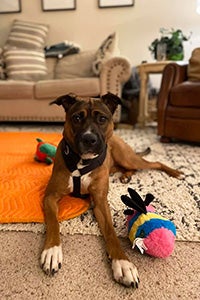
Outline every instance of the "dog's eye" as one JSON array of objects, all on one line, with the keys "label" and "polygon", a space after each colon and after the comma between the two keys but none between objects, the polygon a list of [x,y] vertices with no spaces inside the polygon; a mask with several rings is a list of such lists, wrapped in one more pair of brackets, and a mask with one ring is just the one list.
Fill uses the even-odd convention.
[{"label": "dog's eye", "polygon": [[76,114],[72,116],[72,119],[74,123],[80,123],[84,117],[84,114],[82,113],[78,113],[80,114]]},{"label": "dog's eye", "polygon": [[101,115],[100,114],[97,118],[98,123],[100,124],[104,124],[107,120],[107,118],[105,116]]}]

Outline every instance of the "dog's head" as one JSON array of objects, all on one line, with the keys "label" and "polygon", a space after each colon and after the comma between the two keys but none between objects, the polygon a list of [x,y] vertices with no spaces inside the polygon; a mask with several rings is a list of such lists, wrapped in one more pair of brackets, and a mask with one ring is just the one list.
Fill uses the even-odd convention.
[{"label": "dog's head", "polygon": [[93,158],[101,153],[105,147],[109,138],[112,136],[113,130],[113,126],[114,128],[112,117],[117,107],[121,102],[120,98],[115,95],[111,93],[107,93],[109,94],[103,95],[100,99],[92,98],[80,98],[75,95],[71,94],[61,96],[51,103],[52,104],[62,105],[65,110],[66,114],[66,123],[65,121],[63,136],[70,144],[74,150],[76,152],[84,159],[89,159]]}]

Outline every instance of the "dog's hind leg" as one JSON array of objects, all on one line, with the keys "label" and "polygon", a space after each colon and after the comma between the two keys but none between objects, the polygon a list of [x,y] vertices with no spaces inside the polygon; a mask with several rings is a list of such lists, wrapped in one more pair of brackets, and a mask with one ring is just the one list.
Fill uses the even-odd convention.
[{"label": "dog's hind leg", "polygon": [[153,169],[160,170],[165,172],[169,175],[174,177],[178,177],[183,173],[178,170],[176,170],[165,165],[160,162],[150,162],[144,159],[139,155],[136,154],[129,145],[125,143],[122,139],[117,136],[113,136],[111,142],[110,141],[112,152],[112,157],[114,162],[118,165],[123,168],[127,171],[133,171],[145,169]]}]

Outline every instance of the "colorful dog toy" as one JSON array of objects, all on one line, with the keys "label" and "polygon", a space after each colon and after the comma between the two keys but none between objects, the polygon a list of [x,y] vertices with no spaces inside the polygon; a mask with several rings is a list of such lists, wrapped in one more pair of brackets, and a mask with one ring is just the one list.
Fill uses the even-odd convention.
[{"label": "colorful dog toy", "polygon": [[174,247],[176,232],[176,228],[174,224],[169,220],[155,213],[155,209],[149,204],[153,201],[154,197],[152,194],[147,194],[144,202],[136,191],[128,187],[128,190],[130,197],[126,195],[122,195],[121,198],[124,204],[134,209],[127,209],[123,212],[127,215],[127,222],[128,228],[129,238],[133,245],[132,249],[136,246],[138,247],[142,254],[145,253],[155,257],[164,258],[170,256],[173,251]]},{"label": "colorful dog toy", "polygon": [[43,139],[37,138],[38,144],[36,149],[36,153],[35,154],[34,159],[39,162],[44,162],[49,165],[50,164],[54,162],[54,160],[57,148],[56,146],[50,143],[47,143],[42,140]]}]

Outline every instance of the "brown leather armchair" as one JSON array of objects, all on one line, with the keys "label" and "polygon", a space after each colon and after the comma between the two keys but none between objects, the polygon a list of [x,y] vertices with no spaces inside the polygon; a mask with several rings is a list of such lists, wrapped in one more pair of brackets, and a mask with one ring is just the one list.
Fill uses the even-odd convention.
[{"label": "brown leather armchair", "polygon": [[169,63],[164,69],[162,77],[161,86],[158,96],[158,133],[161,137],[161,142],[168,142],[173,139],[175,139],[192,142],[200,142],[200,81],[196,82],[188,81],[187,72],[187,65],[180,65],[176,63]]}]

